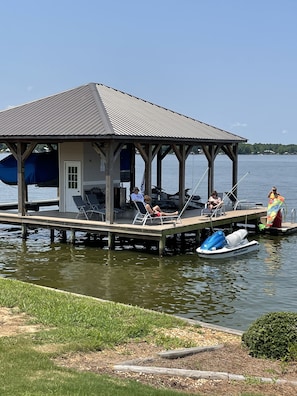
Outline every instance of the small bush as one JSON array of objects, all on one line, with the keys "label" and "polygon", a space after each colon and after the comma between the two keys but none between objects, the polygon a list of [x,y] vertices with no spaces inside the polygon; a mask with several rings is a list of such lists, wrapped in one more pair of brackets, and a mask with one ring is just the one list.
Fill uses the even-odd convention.
[{"label": "small bush", "polygon": [[251,355],[255,357],[288,360],[296,360],[297,342],[297,313],[287,312],[272,312],[264,315],[255,321],[242,336],[242,341],[248,348]]}]

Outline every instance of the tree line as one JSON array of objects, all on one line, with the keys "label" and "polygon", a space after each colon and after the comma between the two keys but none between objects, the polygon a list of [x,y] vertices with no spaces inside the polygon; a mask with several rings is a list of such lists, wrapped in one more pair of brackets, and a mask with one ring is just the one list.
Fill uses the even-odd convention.
[{"label": "tree line", "polygon": [[[267,155],[271,154],[290,155],[297,154],[297,145],[293,144],[285,145],[281,144],[261,143],[250,144],[248,143],[239,143],[238,154],[257,155]],[[202,154],[203,152],[200,146],[196,146],[190,151],[194,154]]]},{"label": "tree line", "polygon": [[279,154],[284,155],[293,154],[297,154],[297,145],[293,144],[285,145],[281,144],[259,143],[252,144],[246,143],[240,143],[239,146],[239,154],[267,154],[265,155],[274,154]]}]

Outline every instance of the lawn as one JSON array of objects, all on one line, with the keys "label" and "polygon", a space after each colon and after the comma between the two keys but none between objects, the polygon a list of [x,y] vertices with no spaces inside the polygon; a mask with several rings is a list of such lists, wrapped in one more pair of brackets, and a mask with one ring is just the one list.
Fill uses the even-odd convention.
[{"label": "lawn", "polygon": [[[107,302],[92,298],[65,293],[14,280],[0,279],[0,306],[10,308],[17,314],[24,313],[27,319],[27,324],[35,327],[35,331],[0,337],[0,395],[105,395],[119,396],[148,395],[178,395],[183,393],[167,390],[158,390],[134,381],[87,372],[81,372],[71,369],[58,366],[54,363],[54,358],[70,352],[80,352],[98,351],[124,344],[133,340],[142,340],[158,338],[158,329],[182,328],[186,326],[185,322],[174,317],[112,302]],[[169,347],[175,348],[190,345],[182,345],[178,338],[169,339],[163,338],[164,348]]]}]

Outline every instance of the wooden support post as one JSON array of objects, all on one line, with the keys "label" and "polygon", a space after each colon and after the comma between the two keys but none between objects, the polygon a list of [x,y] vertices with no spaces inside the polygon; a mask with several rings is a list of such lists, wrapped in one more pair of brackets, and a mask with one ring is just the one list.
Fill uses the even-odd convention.
[{"label": "wooden support post", "polygon": [[27,226],[24,224],[23,223],[21,228],[22,230],[22,239],[25,239],[23,240],[27,239],[28,234],[27,230]]},{"label": "wooden support post", "polygon": [[111,232],[108,232],[108,249],[113,250],[114,250],[115,246],[115,234]]},{"label": "wooden support post", "polygon": [[181,241],[181,248],[182,252],[185,252],[186,248],[186,235],[185,233],[181,233],[180,239]]},{"label": "wooden support post", "polygon": [[71,230],[71,243],[74,244],[75,244],[75,231],[73,230]]},{"label": "wooden support post", "polygon": [[166,242],[166,236],[163,236],[159,241],[159,256],[163,256],[164,252],[165,252]]},{"label": "wooden support post", "polygon": [[62,230],[60,231],[61,241],[62,243],[66,243],[67,239],[67,234],[66,230]]},{"label": "wooden support post", "polygon": [[201,235],[199,230],[196,230],[195,235],[195,239],[197,246],[200,246],[201,239]]},{"label": "wooden support post", "polygon": [[50,240],[52,244],[54,242],[55,234],[55,230],[51,228],[50,231]]}]

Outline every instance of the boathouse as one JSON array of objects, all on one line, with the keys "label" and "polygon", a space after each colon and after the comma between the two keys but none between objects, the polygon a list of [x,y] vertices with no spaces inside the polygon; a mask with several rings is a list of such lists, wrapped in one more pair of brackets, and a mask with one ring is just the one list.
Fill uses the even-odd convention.
[{"label": "boathouse", "polygon": [[193,148],[198,146],[208,160],[208,193],[214,188],[214,165],[217,154],[221,152],[227,155],[232,163],[232,186],[236,186],[238,175],[238,145],[246,139],[223,130],[128,94],[101,84],[91,83],[70,90],[5,110],[0,112],[0,141],[6,144],[17,162],[18,212],[20,216],[26,216],[26,193],[25,162],[39,144],[57,151],[58,165],[59,210],[64,213],[77,211],[72,198],[73,195],[84,195],[85,191],[97,188],[105,195],[106,214],[105,222],[111,225],[114,221],[114,207],[121,204],[121,181],[129,182],[132,189],[135,183],[135,154],[141,155],[145,165],[145,179],[146,193],[151,194],[152,176],[152,160],[157,160],[156,177],[158,186],[162,186],[162,159],[171,152],[176,156],[179,166],[178,180],[180,196],[179,205],[181,209],[185,202],[185,162]]},{"label": "boathouse", "polygon": [[[231,210],[216,218],[203,216],[198,213],[185,213],[185,171],[187,157],[197,149],[206,157],[208,166],[204,173],[208,172],[208,195],[214,187],[215,160],[218,154],[224,153],[232,162],[230,179],[233,196],[237,197],[238,167],[238,145],[246,139],[223,130],[136,97],[101,84],[90,83],[85,85],[22,105],[0,111],[0,141],[6,145],[11,153],[9,159],[0,165],[11,167],[9,176],[0,171],[0,179],[5,182],[17,184],[19,202],[0,204],[0,224],[19,225],[22,229],[22,237],[26,239],[29,229],[48,228],[53,242],[57,229],[60,240],[67,240],[69,230],[72,243],[76,241],[76,233],[80,232],[105,242],[108,249],[114,249],[117,243],[136,246],[140,242],[164,255],[169,244],[176,246],[177,239],[183,240],[186,235],[193,235],[197,244],[204,230],[216,227],[231,228],[238,223],[249,222],[255,225],[266,213],[265,208],[254,207],[246,210]],[[128,183],[130,191],[135,185],[135,160],[137,154],[143,160],[145,192],[151,195],[152,185],[152,171],[158,186],[162,187],[162,162],[168,154],[175,155],[178,165],[179,206],[180,210],[179,220],[162,224],[134,224],[133,217],[115,217],[116,210],[129,195],[129,191],[122,195],[122,185]],[[83,197],[94,189],[102,193],[105,209],[102,218],[79,218],[73,197],[79,195]],[[28,199],[28,184],[57,186],[57,198],[50,202],[33,202]],[[39,152],[41,146],[46,152],[47,162],[40,161]],[[50,204],[58,205],[58,210],[38,210]],[[50,176],[44,177],[46,167],[51,169]],[[197,169],[197,176],[202,176],[203,170]]]}]

